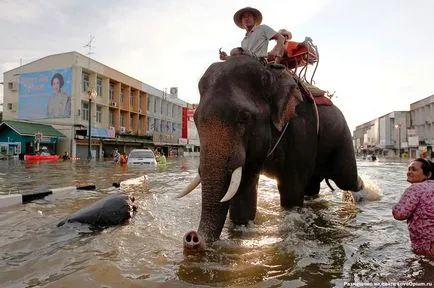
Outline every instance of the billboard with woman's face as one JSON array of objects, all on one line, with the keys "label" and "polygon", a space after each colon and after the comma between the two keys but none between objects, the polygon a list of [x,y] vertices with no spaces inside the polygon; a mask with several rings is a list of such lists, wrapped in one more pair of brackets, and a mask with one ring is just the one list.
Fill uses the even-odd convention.
[{"label": "billboard with woman's face", "polygon": [[68,68],[37,72],[27,73],[20,74],[19,87],[18,112],[18,118],[27,120],[36,119],[59,118],[71,118],[72,67],[69,67]]}]

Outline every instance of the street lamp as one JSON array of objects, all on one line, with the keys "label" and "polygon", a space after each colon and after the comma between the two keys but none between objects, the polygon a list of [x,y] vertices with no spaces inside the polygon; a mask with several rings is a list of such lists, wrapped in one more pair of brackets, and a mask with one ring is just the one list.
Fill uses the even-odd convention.
[{"label": "street lamp", "polygon": [[398,155],[400,159],[401,157],[401,152],[400,154],[401,146],[401,124],[395,124],[395,128],[399,129],[398,130]]},{"label": "street lamp", "polygon": [[97,93],[94,89],[90,89],[88,90],[89,104],[89,113],[88,117],[89,123],[88,132],[89,130],[88,139],[88,160],[92,160],[91,147],[91,112],[92,100],[94,100],[97,95]]}]

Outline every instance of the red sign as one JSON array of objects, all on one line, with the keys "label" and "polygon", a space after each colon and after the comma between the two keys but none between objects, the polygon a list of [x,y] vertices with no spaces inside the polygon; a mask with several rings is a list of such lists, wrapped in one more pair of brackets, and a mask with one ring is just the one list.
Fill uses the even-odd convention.
[{"label": "red sign", "polygon": [[195,106],[193,109],[188,109],[187,107],[187,117],[188,121],[194,121],[193,117],[196,110]]},{"label": "red sign", "polygon": [[182,114],[182,138],[188,138],[188,123],[190,122],[194,122],[194,118],[193,117],[198,105],[199,104],[192,104],[191,107],[193,108],[183,107]]}]

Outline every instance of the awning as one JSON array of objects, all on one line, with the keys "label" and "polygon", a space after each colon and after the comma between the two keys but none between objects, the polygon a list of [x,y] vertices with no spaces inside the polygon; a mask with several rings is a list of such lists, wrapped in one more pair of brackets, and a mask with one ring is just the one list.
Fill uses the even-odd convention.
[{"label": "awning", "polygon": [[133,138],[135,137],[119,137],[115,138],[105,138],[101,139],[104,143],[111,144],[119,143],[140,144],[153,144],[153,141],[150,139],[145,138],[141,137]]},{"label": "awning", "polygon": [[10,128],[20,135],[23,136],[34,136],[41,133],[44,137],[66,137],[62,133],[57,130],[50,125],[45,124],[35,123],[25,121],[5,120],[0,124],[0,131],[6,126]]}]

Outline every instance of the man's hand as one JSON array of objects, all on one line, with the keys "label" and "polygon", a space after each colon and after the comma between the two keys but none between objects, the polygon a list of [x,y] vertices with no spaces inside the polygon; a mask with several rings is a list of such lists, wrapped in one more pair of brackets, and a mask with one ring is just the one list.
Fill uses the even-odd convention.
[{"label": "man's hand", "polygon": [[227,60],[228,56],[226,52],[222,51],[220,47],[219,52],[219,56],[220,60]]},{"label": "man's hand", "polygon": [[282,59],[282,57],[280,56],[275,56],[274,61],[275,59],[275,64],[280,64]]}]

